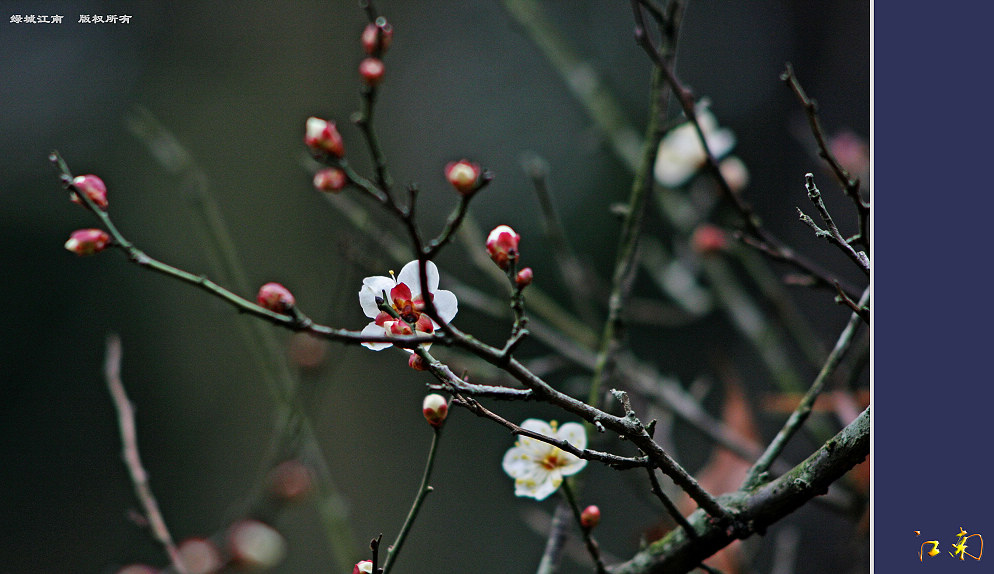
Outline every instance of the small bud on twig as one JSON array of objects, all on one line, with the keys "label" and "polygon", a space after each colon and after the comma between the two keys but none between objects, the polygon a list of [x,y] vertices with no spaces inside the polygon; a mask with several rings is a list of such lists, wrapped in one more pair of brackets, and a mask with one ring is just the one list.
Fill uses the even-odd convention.
[{"label": "small bud on twig", "polygon": [[263,285],[259,290],[257,296],[257,303],[261,306],[269,310],[277,313],[286,314],[292,309],[295,304],[295,298],[289,290],[279,283],[271,282]]},{"label": "small bud on twig", "polygon": [[344,171],[338,168],[324,168],[315,173],[313,180],[314,187],[319,191],[335,193],[343,189],[346,185],[348,181],[347,177]]},{"label": "small bud on twig", "polygon": [[362,60],[359,65],[359,72],[365,84],[371,87],[379,85],[383,78],[385,71],[385,65],[381,59],[370,57]]},{"label": "small bud on twig", "polygon": [[510,259],[517,257],[520,237],[512,228],[506,225],[500,225],[493,229],[488,236],[486,243],[486,248],[492,260],[502,269],[507,269]]},{"label": "small bud on twig", "polygon": [[98,229],[81,229],[73,232],[64,245],[66,249],[80,256],[91,255],[99,252],[106,248],[110,241],[110,236],[102,230]]},{"label": "small bud on twig", "polygon": [[447,417],[448,409],[448,404],[446,400],[442,395],[433,393],[426,396],[423,402],[423,413],[426,419],[432,426],[441,427]]},{"label": "small bud on twig", "polygon": [[445,175],[448,182],[460,193],[464,195],[470,194],[478,189],[481,184],[481,177],[482,171],[479,165],[464,159],[457,162],[451,162],[446,165],[445,170]]},{"label": "small bud on twig", "polygon": [[309,147],[316,153],[323,154],[327,153],[339,158],[344,157],[344,145],[343,140],[334,122],[330,122],[326,120],[315,117],[309,117],[306,123],[305,130],[305,144]]},{"label": "small bud on twig", "polygon": [[580,520],[581,524],[584,528],[591,529],[597,526],[601,517],[601,513],[597,505],[590,505],[581,512]]},{"label": "small bud on twig", "polygon": [[[95,205],[101,209],[107,209],[108,203],[106,196],[107,192],[106,186],[102,179],[95,175],[82,175],[75,177],[72,181],[73,187],[87,196]],[[72,202],[83,205],[83,202],[74,191],[69,195]]]}]

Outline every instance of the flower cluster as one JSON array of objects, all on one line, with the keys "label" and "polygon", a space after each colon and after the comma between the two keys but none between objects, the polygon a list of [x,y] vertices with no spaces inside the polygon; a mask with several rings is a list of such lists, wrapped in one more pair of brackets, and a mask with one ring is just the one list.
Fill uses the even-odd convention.
[{"label": "flower cluster", "polygon": [[[372,320],[361,332],[364,336],[431,334],[439,325],[425,313],[425,291],[433,304],[438,317],[446,323],[452,320],[458,311],[458,301],[451,291],[438,289],[439,277],[437,266],[431,261],[426,262],[427,289],[423,290],[420,281],[418,260],[406,264],[397,276],[375,276],[365,278],[359,294],[359,301],[365,315]],[[390,347],[392,343],[380,342],[365,342],[364,346],[377,351]],[[383,309],[378,299],[392,312]]]}]

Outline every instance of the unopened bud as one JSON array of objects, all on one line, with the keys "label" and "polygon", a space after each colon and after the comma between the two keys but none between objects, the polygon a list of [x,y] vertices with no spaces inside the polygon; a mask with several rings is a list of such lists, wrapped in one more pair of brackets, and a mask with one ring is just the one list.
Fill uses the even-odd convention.
[{"label": "unopened bud", "polygon": [[510,259],[517,257],[520,237],[512,228],[506,225],[500,225],[493,229],[488,236],[486,243],[486,248],[492,260],[502,269],[507,269]]},{"label": "unopened bud", "polygon": [[583,527],[589,529],[596,527],[599,522],[601,517],[601,513],[599,509],[596,505],[590,505],[581,512],[580,522]]},{"label": "unopened bud", "polygon": [[691,241],[692,248],[699,254],[706,255],[716,253],[725,249],[727,245],[726,233],[720,228],[716,226],[708,224],[702,224],[697,227],[692,234]]},{"label": "unopened bud", "polygon": [[446,165],[445,170],[445,176],[449,183],[460,193],[465,195],[474,192],[480,185],[480,178],[482,171],[479,165],[464,159],[457,162],[451,162]]},{"label": "unopened bud", "polygon": [[372,561],[368,560],[364,560],[355,564],[353,571],[353,574],[372,574]]},{"label": "unopened bud", "polygon": [[408,363],[410,368],[419,371],[423,371],[427,370],[427,366],[423,358],[416,354],[412,353],[409,357]]},{"label": "unopened bud", "polygon": [[201,538],[191,538],[181,542],[177,548],[180,561],[188,574],[212,574],[220,571],[223,566],[223,562],[219,549],[211,542]]},{"label": "unopened bud", "polygon": [[384,63],[380,59],[371,57],[362,60],[359,65],[359,72],[365,84],[371,87],[375,87],[382,81],[385,71]]},{"label": "unopened bud", "polygon": [[339,158],[344,157],[344,145],[343,140],[334,122],[330,122],[316,117],[309,117],[306,123],[305,130],[305,144],[309,147],[316,153],[327,153]]},{"label": "unopened bud", "polygon": [[369,23],[364,29],[361,36],[361,43],[364,51],[368,54],[375,55],[384,53],[389,47],[392,40],[393,32],[393,28],[384,18],[380,17],[373,23]]},{"label": "unopened bud", "polygon": [[306,497],[312,492],[314,485],[314,478],[313,473],[309,467],[298,460],[287,460],[276,466],[269,474],[269,490],[277,499],[287,502],[292,502],[300,500]]},{"label": "unopened bud", "polygon": [[313,185],[317,190],[327,192],[337,192],[343,189],[348,181],[345,172],[338,168],[324,168],[315,173],[313,180]]},{"label": "unopened bud", "polygon": [[526,267],[518,272],[515,278],[516,284],[521,288],[525,287],[531,284],[533,279],[533,272],[530,267]]},{"label": "unopened bud", "polygon": [[261,306],[276,313],[286,314],[295,304],[295,298],[289,290],[279,283],[271,282],[263,285],[259,290],[257,296],[257,303]]},{"label": "unopened bud", "polygon": [[64,245],[66,249],[80,256],[91,255],[99,252],[106,248],[110,241],[110,236],[102,230],[98,229],[81,229],[73,232]]},{"label": "unopened bud", "polygon": [[253,519],[245,519],[234,524],[228,531],[228,549],[233,561],[237,564],[248,568],[261,569],[272,568],[281,562],[286,552],[286,543],[282,535],[269,525]]},{"label": "unopened bud", "polygon": [[[102,209],[106,209],[108,205],[107,196],[106,198],[107,191],[106,186],[102,179],[95,175],[82,175],[75,177],[72,181],[72,186],[77,190],[85,195],[96,205]],[[70,198],[74,203],[83,204],[81,198],[74,192],[70,194]]]},{"label": "unopened bud", "polygon": [[423,413],[427,421],[432,425],[436,427],[440,427],[446,419],[448,411],[448,404],[446,399],[441,395],[433,393],[426,396],[423,402]]}]

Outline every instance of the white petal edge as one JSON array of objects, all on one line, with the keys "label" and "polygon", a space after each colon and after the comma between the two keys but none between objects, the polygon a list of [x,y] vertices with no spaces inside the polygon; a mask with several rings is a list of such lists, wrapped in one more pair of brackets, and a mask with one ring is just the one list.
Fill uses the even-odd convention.
[{"label": "white petal edge", "polygon": [[[418,260],[414,260],[404,265],[397,277],[397,281],[408,285],[411,290],[413,297],[423,292],[420,287],[419,266]],[[432,261],[427,261],[426,266],[428,292],[436,292],[439,282],[439,275],[437,267]]]},{"label": "white petal edge", "polygon": [[[366,336],[381,336],[385,334],[385,329],[374,322],[371,322],[365,326],[361,332],[361,335]],[[361,344],[370,350],[379,351],[392,346],[392,343],[380,342],[365,342]]]},{"label": "white petal edge", "polygon": [[587,436],[583,425],[571,421],[560,426],[556,434],[556,438],[567,441],[572,445],[580,449],[585,449],[587,445]]}]

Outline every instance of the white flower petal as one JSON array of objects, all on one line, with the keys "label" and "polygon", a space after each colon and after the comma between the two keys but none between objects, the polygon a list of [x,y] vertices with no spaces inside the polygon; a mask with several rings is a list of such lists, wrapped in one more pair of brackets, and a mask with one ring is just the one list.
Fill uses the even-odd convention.
[{"label": "white flower petal", "polygon": [[[374,322],[371,322],[365,326],[361,332],[361,335],[368,336],[381,336],[386,334],[385,329]],[[379,351],[392,346],[392,343],[380,342],[364,342],[362,345],[374,351]]]},{"label": "white flower petal", "polygon": [[556,489],[549,484],[549,472],[538,465],[532,465],[529,473],[522,476],[517,477],[515,481],[515,496],[530,497],[541,500],[545,498]]},{"label": "white flower petal", "polygon": [[364,313],[369,318],[375,318],[380,311],[375,301],[375,297],[382,297],[383,292],[387,293],[388,300],[390,291],[395,286],[395,282],[393,278],[382,276],[367,277],[363,281],[363,286],[359,292],[359,300]]},{"label": "white flower petal", "polygon": [[520,426],[525,429],[534,432],[547,436],[555,436],[555,432],[549,423],[538,419],[531,418],[524,421]]},{"label": "white flower petal", "polygon": [[434,295],[433,302],[439,317],[447,323],[451,321],[457,313],[458,309],[458,302],[454,293],[446,290],[431,291]]},{"label": "white flower petal", "polygon": [[[411,291],[413,297],[421,293],[419,266],[418,260],[414,260],[406,264],[401,270],[397,277],[398,282],[407,284]],[[426,262],[426,271],[428,288],[428,292],[436,292],[439,281],[439,274],[436,265],[431,261]]]},{"label": "white flower petal", "polygon": [[564,476],[570,476],[579,472],[586,466],[588,461],[575,456],[569,453],[563,452],[559,455],[560,461],[565,462],[557,470]]},{"label": "white flower petal", "polygon": [[568,442],[572,445],[580,449],[585,449],[587,445],[587,437],[585,429],[581,424],[571,422],[561,425],[555,435],[555,437]]},{"label": "white flower petal", "polygon": [[546,473],[545,480],[539,483],[533,488],[527,496],[532,497],[540,501],[545,499],[557,490],[561,484],[563,479],[559,471],[554,470]]},{"label": "white flower petal", "polygon": [[505,454],[502,463],[502,467],[506,474],[513,478],[526,477],[533,473],[535,468],[538,466],[527,450],[516,446],[508,450]]}]

